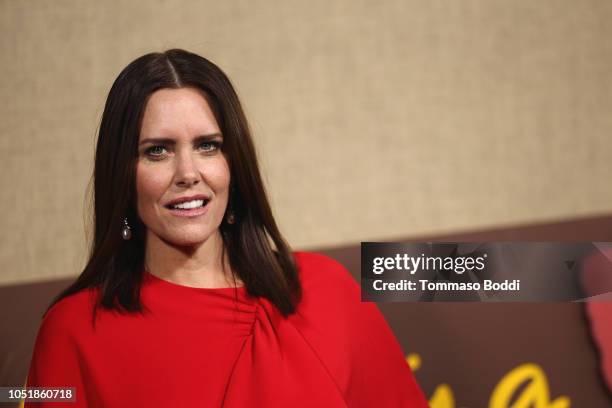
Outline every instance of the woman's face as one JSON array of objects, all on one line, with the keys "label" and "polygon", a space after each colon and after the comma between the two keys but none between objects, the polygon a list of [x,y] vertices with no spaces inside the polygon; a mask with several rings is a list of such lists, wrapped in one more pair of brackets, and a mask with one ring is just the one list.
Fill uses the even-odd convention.
[{"label": "woman's face", "polygon": [[228,162],[221,149],[223,138],[215,118],[204,96],[195,88],[160,89],[151,95],[146,105],[139,140],[137,169],[136,173],[137,209],[140,218],[147,228],[147,240],[153,235],[170,244],[184,246],[197,245],[218,234],[228,202],[230,175]]}]

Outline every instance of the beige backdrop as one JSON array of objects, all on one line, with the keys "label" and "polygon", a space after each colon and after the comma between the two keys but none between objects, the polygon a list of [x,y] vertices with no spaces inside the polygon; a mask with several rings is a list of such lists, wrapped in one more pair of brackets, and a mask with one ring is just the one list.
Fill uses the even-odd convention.
[{"label": "beige backdrop", "polygon": [[83,200],[92,165],[95,133],[108,89],[121,68],[143,53],[181,46],[217,61],[235,83],[253,127],[275,213],[292,246],[302,248],[514,224],[581,217],[612,212],[612,110],[612,3],[605,1],[403,1],[342,1],[272,2],[234,1],[16,1],[0,1],[0,92],[0,153],[2,159],[0,213],[0,285],[77,275],[84,262]]}]

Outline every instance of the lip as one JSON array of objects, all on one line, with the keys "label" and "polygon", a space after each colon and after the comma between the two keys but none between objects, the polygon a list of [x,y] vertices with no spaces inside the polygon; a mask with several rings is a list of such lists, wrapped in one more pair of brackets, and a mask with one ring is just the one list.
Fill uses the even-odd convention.
[{"label": "lip", "polygon": [[200,216],[204,214],[208,211],[208,207],[210,200],[203,206],[198,208],[188,209],[178,209],[166,208],[171,214],[175,216],[180,217],[192,218]]},{"label": "lip", "polygon": [[180,197],[172,200],[165,204],[164,206],[166,207],[183,202],[195,200],[201,200],[210,201],[209,197],[205,195],[199,194],[200,195],[186,196]]}]

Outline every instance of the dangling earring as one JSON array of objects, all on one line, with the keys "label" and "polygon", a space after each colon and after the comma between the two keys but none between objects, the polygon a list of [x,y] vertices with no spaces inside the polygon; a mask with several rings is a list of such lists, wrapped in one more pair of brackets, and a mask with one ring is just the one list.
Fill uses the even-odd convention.
[{"label": "dangling earring", "polygon": [[126,240],[130,240],[132,235],[131,229],[128,223],[127,217],[125,217],[123,223],[124,224],[122,228],[121,234],[123,239]]}]

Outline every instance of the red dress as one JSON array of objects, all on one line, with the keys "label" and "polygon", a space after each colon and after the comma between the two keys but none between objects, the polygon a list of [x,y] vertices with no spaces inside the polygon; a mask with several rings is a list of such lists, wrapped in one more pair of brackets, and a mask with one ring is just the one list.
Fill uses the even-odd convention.
[{"label": "red dress", "polygon": [[95,292],[89,289],[68,297],[56,304],[45,317],[39,330],[27,382],[28,386],[76,386],[76,403],[26,403],[25,407],[227,407],[428,407],[427,403],[406,362],[399,344],[374,303],[360,303],[360,287],[340,264],[324,256],[311,253],[295,253],[303,289],[303,298],[296,313],[285,319],[268,300],[248,296],[245,288],[193,288],[171,283],[146,272],[141,290],[142,301],[151,312],[145,315],[126,314],[100,309],[94,330],[91,315]]}]

